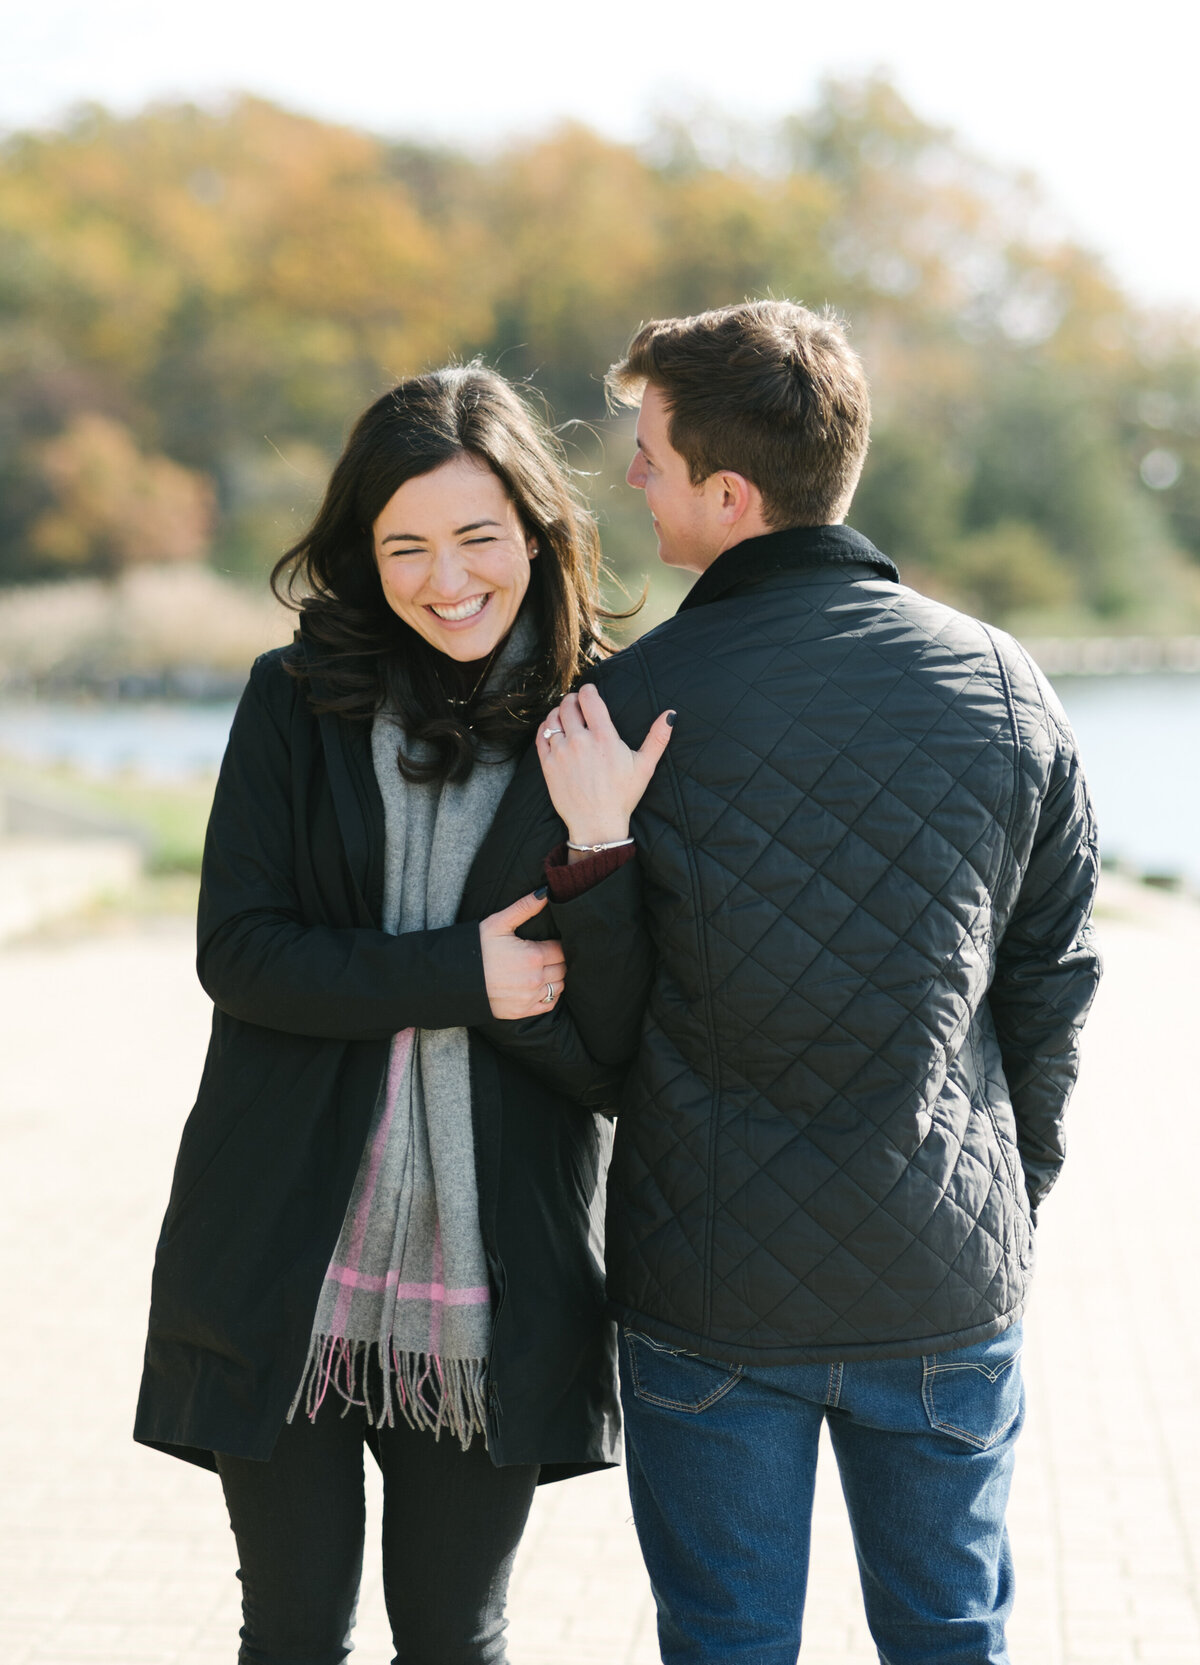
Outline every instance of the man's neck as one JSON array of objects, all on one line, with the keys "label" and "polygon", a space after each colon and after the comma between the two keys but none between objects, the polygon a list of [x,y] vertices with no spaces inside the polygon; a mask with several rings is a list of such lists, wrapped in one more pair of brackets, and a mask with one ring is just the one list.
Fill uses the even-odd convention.
[{"label": "man's neck", "polygon": [[[767,523],[760,511],[744,515],[730,531],[729,535],[702,566],[698,565],[692,569],[698,574],[707,570],[727,551],[755,538],[769,535],[773,532],[796,529],[773,526]],[[843,517],[829,524],[841,524]]]}]

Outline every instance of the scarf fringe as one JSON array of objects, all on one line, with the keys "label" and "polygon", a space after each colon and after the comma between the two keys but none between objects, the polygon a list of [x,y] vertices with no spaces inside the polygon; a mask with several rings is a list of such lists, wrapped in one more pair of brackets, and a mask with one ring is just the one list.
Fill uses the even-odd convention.
[{"label": "scarf fringe", "polygon": [[486,1438],[487,1359],[443,1359],[432,1353],[397,1352],[392,1345],[314,1332],[298,1389],[287,1416],[289,1424],[299,1409],[313,1421],[330,1388],[345,1401],[344,1416],[352,1406],[364,1407],[370,1427],[394,1426],[397,1411],[410,1428],[431,1432],[438,1439],[443,1429],[457,1439],[465,1452],[476,1433]]}]

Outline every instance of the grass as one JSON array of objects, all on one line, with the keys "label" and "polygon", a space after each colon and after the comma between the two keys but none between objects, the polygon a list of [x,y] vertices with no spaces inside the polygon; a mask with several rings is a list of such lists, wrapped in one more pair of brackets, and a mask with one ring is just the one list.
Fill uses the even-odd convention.
[{"label": "grass", "polygon": [[205,832],[216,777],[200,777],[180,782],[152,782],[131,774],[100,778],[63,766],[45,767],[5,758],[0,769],[0,782],[24,788],[48,803],[85,812],[135,836],[143,847],[149,877],[199,874]]}]

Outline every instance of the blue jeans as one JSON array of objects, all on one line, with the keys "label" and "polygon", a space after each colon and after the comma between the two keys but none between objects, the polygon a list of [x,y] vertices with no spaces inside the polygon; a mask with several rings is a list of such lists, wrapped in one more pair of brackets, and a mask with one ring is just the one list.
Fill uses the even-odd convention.
[{"label": "blue jeans", "polygon": [[621,1338],[622,1397],[626,1421],[629,1481],[636,1526],[657,1602],[662,1659],[669,1665],[794,1665],[800,1649],[819,1433],[827,1421],[852,1527],[868,1622],[883,1665],[1009,1665],[1003,1630],[1012,1604],[1012,1568],[1004,1517],[1023,1402],[1020,1323],[985,1343],[917,1358],[790,1366],[736,1366],[675,1348],[626,1327]]}]

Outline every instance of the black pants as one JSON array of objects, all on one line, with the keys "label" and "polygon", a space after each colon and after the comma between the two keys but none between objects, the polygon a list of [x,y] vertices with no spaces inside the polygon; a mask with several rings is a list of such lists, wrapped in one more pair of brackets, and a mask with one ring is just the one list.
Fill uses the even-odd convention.
[{"label": "black pants", "polygon": [[451,1436],[412,1431],[407,1425],[372,1430],[358,1407],[341,1416],[345,1404],[331,1394],[312,1423],[300,1414],[281,1434],[272,1458],[265,1463],[218,1454],[217,1462],[239,1554],[243,1596],[240,1665],[339,1665],[348,1655],[362,1568],[365,1519],[363,1449],[369,1447],[382,1473],[384,1485],[383,1552],[384,1590],[395,1650],[394,1665],[500,1665],[506,1660],[505,1601],[512,1565],[537,1483],[538,1467],[495,1468],[478,1435],[465,1453]]}]

